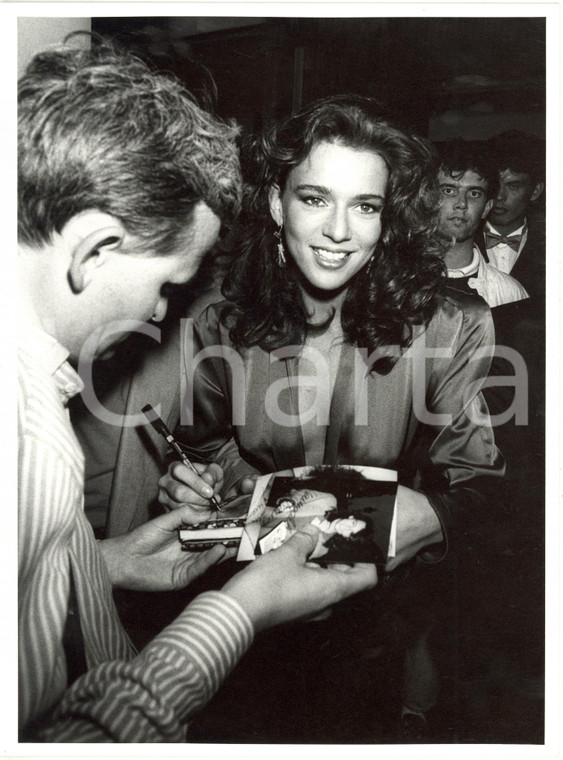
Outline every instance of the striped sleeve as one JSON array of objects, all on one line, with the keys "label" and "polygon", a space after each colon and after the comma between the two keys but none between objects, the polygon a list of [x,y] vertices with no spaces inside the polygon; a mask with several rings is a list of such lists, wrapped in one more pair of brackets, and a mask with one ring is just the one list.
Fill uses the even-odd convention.
[{"label": "striped sleeve", "polygon": [[[238,603],[222,592],[209,592],[193,601],[182,614],[135,658],[114,607],[107,570],[82,510],[83,457],[59,395],[78,388],[77,377],[70,366],[56,368],[55,375],[28,353],[20,351],[18,421],[19,455],[19,678],[20,728],[22,741],[81,742],[185,742],[188,718],[208,702],[251,643],[254,631],[250,620]],[[67,658],[63,642],[67,612],[71,569],[74,582],[88,670],[68,688]]]},{"label": "striped sleeve", "polygon": [[149,743],[186,741],[187,720],[208,702],[251,644],[253,636],[253,627],[247,615],[238,603],[222,592],[212,591],[198,596],[175,621],[163,631],[131,662],[115,661],[102,664],[78,679],[59,704],[48,727],[42,730],[42,740],[57,742],[134,742]]}]

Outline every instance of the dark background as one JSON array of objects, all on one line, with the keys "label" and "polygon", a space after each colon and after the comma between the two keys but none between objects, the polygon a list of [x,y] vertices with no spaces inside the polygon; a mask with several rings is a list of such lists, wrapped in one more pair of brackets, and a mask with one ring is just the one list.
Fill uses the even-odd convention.
[{"label": "dark background", "polygon": [[434,141],[458,137],[480,140],[515,128],[542,138],[545,131],[545,18],[279,18],[273,19],[197,17],[98,18],[92,18],[92,31],[117,39],[145,59],[151,59],[159,67],[173,72],[195,91],[205,79],[205,73],[193,66],[193,61],[204,66],[212,75],[217,85],[219,115],[236,118],[243,126],[253,131],[317,98],[340,92],[354,92],[379,98],[392,108],[402,121]]}]

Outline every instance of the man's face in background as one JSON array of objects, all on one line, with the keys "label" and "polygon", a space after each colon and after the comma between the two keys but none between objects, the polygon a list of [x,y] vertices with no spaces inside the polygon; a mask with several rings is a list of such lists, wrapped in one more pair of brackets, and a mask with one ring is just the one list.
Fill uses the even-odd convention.
[{"label": "man's face in background", "polygon": [[482,218],[487,214],[492,201],[487,200],[488,196],[488,182],[475,172],[471,170],[450,173],[441,169],[438,173],[438,181],[441,197],[440,207],[438,213],[439,221],[438,232],[446,240],[454,242],[465,242],[473,237]]},{"label": "man's face in background", "polygon": [[529,205],[538,198],[544,188],[542,183],[534,184],[529,174],[516,172],[506,168],[499,174],[499,187],[493,202],[492,208],[488,218],[492,225],[507,234],[523,225]]}]

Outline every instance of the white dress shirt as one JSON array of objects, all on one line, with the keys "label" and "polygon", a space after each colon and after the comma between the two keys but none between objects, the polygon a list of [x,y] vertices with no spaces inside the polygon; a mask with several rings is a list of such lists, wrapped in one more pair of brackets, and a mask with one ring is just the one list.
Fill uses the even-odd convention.
[{"label": "white dress shirt", "polygon": [[487,263],[475,244],[472,261],[464,267],[452,269],[448,269],[448,279],[454,279],[469,278],[467,284],[476,291],[488,304],[491,308],[527,298],[529,295],[525,289],[516,279]]}]

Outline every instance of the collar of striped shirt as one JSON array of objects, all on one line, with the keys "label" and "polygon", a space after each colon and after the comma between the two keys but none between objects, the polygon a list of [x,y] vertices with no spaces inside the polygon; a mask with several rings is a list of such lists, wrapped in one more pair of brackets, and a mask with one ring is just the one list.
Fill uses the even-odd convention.
[{"label": "collar of striped shirt", "polygon": [[84,385],[80,377],[68,362],[69,352],[52,336],[47,333],[40,327],[35,319],[22,315],[22,321],[19,326],[18,333],[18,347],[31,355],[38,361],[45,371],[53,376],[62,401],[65,405],[74,396],[83,391]]}]

